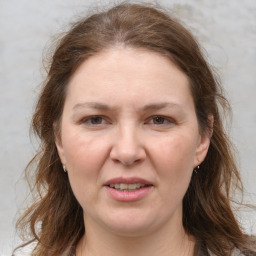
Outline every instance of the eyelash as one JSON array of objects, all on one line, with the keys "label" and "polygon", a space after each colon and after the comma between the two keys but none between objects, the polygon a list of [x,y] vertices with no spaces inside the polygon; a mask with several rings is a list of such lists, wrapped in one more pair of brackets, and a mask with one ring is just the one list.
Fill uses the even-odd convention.
[{"label": "eyelash", "polygon": [[[145,124],[153,125],[158,126],[164,126],[172,124],[175,124],[175,122],[172,118],[163,116],[161,115],[155,115],[150,117],[146,120]],[[90,116],[82,119],[79,123],[82,124],[86,124],[90,126],[98,126],[112,123],[110,122],[104,116],[100,116],[94,115],[96,116]],[[163,122],[161,123],[154,123],[154,119],[156,121],[157,119],[161,119],[159,120]],[[101,122],[99,123],[97,123],[97,119],[100,119]],[[95,121],[96,121],[96,123],[92,123]]]},{"label": "eyelash", "polygon": [[151,124],[159,126],[158,125],[164,126],[162,125],[167,125],[175,123],[173,119],[171,118],[160,115],[155,115],[151,117],[150,118],[149,124],[152,120],[153,122],[155,118],[155,120],[158,119],[162,119],[160,120],[164,122],[159,124],[153,123]]},{"label": "eyelash", "polygon": [[102,125],[102,123],[93,123],[93,119],[95,122],[95,119],[100,119],[105,121],[104,125],[106,122],[107,124],[106,118],[105,118],[102,116],[96,116],[98,115],[94,116],[87,117],[81,120],[80,123],[85,124],[91,125],[93,126]]}]

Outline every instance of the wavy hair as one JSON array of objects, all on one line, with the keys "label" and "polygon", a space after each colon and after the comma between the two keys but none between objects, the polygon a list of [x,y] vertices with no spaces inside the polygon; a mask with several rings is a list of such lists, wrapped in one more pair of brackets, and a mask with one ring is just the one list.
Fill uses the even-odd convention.
[{"label": "wavy hair", "polygon": [[[73,194],[67,175],[63,171],[61,162],[56,149],[54,127],[59,131],[59,122],[61,118],[69,80],[80,65],[91,56],[116,45],[153,51],[166,56],[184,72],[189,79],[199,125],[201,132],[205,132],[209,129],[214,129],[208,153],[197,174],[193,174],[190,184],[183,201],[183,224],[186,232],[194,236],[204,250],[209,250],[218,256],[229,256],[235,247],[246,254],[256,252],[255,245],[253,249],[252,239],[243,232],[232,210],[232,189],[238,189],[242,192],[242,184],[233,153],[232,146],[224,129],[221,115],[222,111],[229,108],[228,102],[223,95],[221,86],[204,57],[196,40],[186,28],[167,12],[159,7],[143,4],[136,4],[122,3],[104,11],[98,12],[80,20],[72,25],[71,29],[61,38],[53,54],[47,78],[42,88],[32,121],[32,128],[35,134],[40,138],[41,144],[38,152],[28,165],[26,169],[27,180],[31,183],[31,193],[35,196],[32,204],[17,222],[17,229],[23,232],[26,242],[18,248],[23,247],[35,241],[33,255],[38,256],[70,255],[85,232],[83,220],[83,211]],[[208,115],[214,116],[214,126],[210,127]]]}]

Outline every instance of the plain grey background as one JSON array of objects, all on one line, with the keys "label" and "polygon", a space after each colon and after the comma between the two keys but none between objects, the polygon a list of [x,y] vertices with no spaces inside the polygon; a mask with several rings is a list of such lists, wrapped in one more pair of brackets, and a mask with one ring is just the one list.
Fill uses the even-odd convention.
[{"label": "plain grey background", "polygon": [[[25,198],[26,185],[23,181],[19,181],[26,165],[33,155],[36,148],[36,143],[32,144],[29,135],[29,124],[39,87],[45,75],[42,62],[43,54],[56,34],[67,29],[69,22],[84,14],[90,8],[105,1],[78,0],[0,0],[0,143],[0,255],[10,255],[11,249],[17,245],[14,228],[17,210],[22,208],[22,202]],[[186,24],[198,38],[208,55],[209,60],[219,73],[233,108],[233,123],[231,128],[230,135],[240,154],[239,160],[246,191],[251,194],[246,194],[246,199],[256,203],[256,185],[256,168],[255,164],[256,152],[256,26],[256,0],[176,0],[162,1],[157,2],[173,9],[175,14]],[[256,233],[256,217],[251,213],[242,212],[241,221],[246,231]]]}]

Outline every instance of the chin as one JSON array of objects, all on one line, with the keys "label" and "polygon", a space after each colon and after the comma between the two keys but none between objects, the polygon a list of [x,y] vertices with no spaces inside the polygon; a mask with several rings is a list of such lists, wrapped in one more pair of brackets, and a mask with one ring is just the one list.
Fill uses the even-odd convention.
[{"label": "chin", "polygon": [[122,226],[120,226],[120,223],[118,227],[114,226],[108,228],[110,228],[110,232],[116,235],[123,237],[139,237],[144,236],[148,234],[152,231],[150,227],[141,225],[136,225],[138,226],[133,225],[127,226],[128,225]]},{"label": "chin", "polygon": [[104,226],[114,234],[126,237],[130,237],[141,236],[149,233],[153,230],[156,225],[155,221],[157,217],[150,216],[152,217],[147,217],[147,216],[143,214],[137,215],[129,214],[128,216],[123,215],[119,216],[110,216],[113,217],[105,221]]}]

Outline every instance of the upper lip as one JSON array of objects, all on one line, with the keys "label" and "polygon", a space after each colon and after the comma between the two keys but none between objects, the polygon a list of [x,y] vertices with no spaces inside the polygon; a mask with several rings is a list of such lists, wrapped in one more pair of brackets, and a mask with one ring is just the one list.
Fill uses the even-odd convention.
[{"label": "upper lip", "polygon": [[111,184],[133,184],[138,183],[148,185],[153,185],[152,182],[149,181],[145,179],[137,177],[131,177],[127,178],[121,177],[117,177],[112,179],[111,179],[104,183],[104,186],[107,186]]}]

